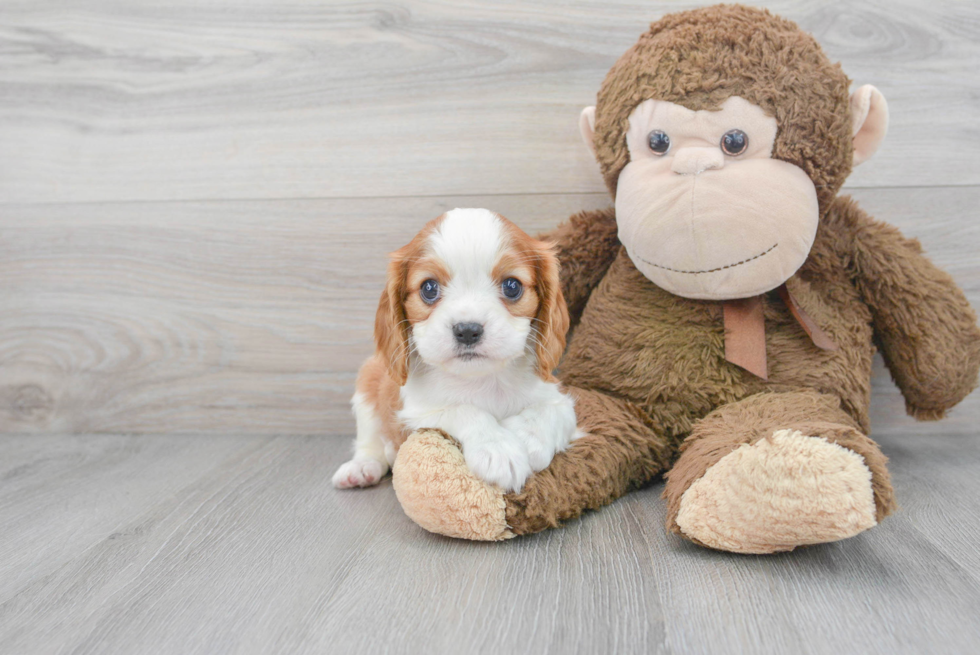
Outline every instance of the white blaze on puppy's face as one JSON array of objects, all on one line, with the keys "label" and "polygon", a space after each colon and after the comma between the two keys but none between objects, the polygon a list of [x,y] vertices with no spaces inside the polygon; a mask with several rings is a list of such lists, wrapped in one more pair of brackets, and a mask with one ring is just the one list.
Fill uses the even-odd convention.
[{"label": "white blaze on puppy's face", "polygon": [[[426,239],[423,258],[410,264],[407,286],[406,313],[412,324],[412,340],[415,353],[426,363],[460,375],[482,375],[497,370],[525,354],[532,321],[537,306],[532,266],[513,255],[512,236],[500,218],[492,212],[479,209],[457,209],[447,213]],[[503,279],[518,278],[523,288],[521,296],[515,300],[503,298],[501,286]],[[462,344],[454,330],[460,326],[475,326],[481,333],[472,345]],[[438,296],[430,305],[419,291],[428,279],[438,283]]]},{"label": "white blaze on puppy's face", "polygon": [[815,187],[802,168],[771,157],[778,124],[759,107],[735,95],[726,100],[719,111],[693,111],[669,101],[645,100],[630,113],[627,143],[630,159],[618,178],[616,212],[620,239],[634,264],[648,279],[667,291],[686,298],[718,300],[749,297],[774,289],[792,276],[807,259],[820,217]]}]

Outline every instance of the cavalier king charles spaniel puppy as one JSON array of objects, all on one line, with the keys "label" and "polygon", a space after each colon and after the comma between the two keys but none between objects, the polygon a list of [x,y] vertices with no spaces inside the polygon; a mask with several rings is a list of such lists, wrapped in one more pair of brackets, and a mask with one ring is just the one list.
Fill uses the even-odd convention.
[{"label": "cavalier king charles spaniel puppy", "polygon": [[401,443],[416,429],[438,428],[458,440],[471,472],[508,492],[520,490],[528,476],[547,467],[556,453],[562,451],[578,436],[573,400],[563,392],[553,372],[563,352],[570,318],[559,286],[559,265],[551,245],[533,239],[508,220],[486,209],[455,209],[428,223],[409,244],[393,253],[375,321],[376,352],[360,369],[352,402],[357,425],[353,459],[342,465],[332,479],[338,489],[376,485],[387,472]]}]

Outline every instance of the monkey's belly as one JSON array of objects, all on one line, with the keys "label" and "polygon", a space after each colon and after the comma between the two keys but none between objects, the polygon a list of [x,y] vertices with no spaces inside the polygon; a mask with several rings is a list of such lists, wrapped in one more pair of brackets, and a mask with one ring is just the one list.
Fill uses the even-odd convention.
[{"label": "monkey's belly", "polygon": [[598,390],[631,400],[651,414],[669,433],[684,435],[694,421],[717,407],[767,389],[776,391],[809,388],[840,397],[844,408],[862,424],[866,424],[872,347],[866,307],[855,307],[834,319],[846,322],[845,329],[834,331],[848,341],[835,353],[818,350],[779,299],[774,296],[764,298],[770,376],[767,382],[725,360],[722,308],[719,302],[683,299],[658,288],[638,272],[622,251],[590,298],[579,325],[575,329],[561,367],[561,379],[570,385]]}]

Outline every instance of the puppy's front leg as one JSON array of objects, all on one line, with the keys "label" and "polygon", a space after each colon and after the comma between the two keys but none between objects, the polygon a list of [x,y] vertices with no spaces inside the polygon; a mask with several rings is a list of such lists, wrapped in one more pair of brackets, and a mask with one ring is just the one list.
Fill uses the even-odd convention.
[{"label": "puppy's front leg", "polygon": [[459,441],[467,464],[473,473],[490,483],[495,484],[508,492],[519,491],[532,471],[526,444],[503,426],[490,413],[470,405],[462,405],[441,411],[435,426],[451,435]]},{"label": "puppy's front leg", "polygon": [[553,393],[550,389],[544,399],[528,406],[522,412],[501,421],[502,426],[512,432],[527,444],[530,465],[534,471],[540,471],[548,467],[556,453],[563,451],[580,434],[577,429],[577,421],[572,398],[558,391],[556,384]]},{"label": "puppy's front leg", "polygon": [[386,455],[386,445],[380,419],[375,408],[362,393],[356,393],[352,399],[352,404],[356,419],[357,432],[354,445],[354,457],[339,468],[332,478],[333,485],[340,489],[372,486],[377,484],[390,469]]}]

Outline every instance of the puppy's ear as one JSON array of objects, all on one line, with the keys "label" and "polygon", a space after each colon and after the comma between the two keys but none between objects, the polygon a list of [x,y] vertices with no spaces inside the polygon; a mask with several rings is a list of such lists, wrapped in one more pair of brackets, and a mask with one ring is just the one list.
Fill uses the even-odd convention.
[{"label": "puppy's ear", "polygon": [[538,331],[536,349],[539,376],[544,379],[553,379],[552,373],[559,363],[566,345],[566,334],[569,328],[569,316],[566,303],[561,290],[559,270],[559,264],[553,243],[537,242],[537,247],[539,252],[536,289],[539,299],[539,305],[535,323]]},{"label": "puppy's ear", "polygon": [[409,326],[404,306],[405,288],[407,273],[407,256],[404,248],[392,253],[388,268],[386,285],[381,295],[376,316],[374,333],[377,351],[388,366],[389,375],[401,386],[407,382],[409,361]]}]

